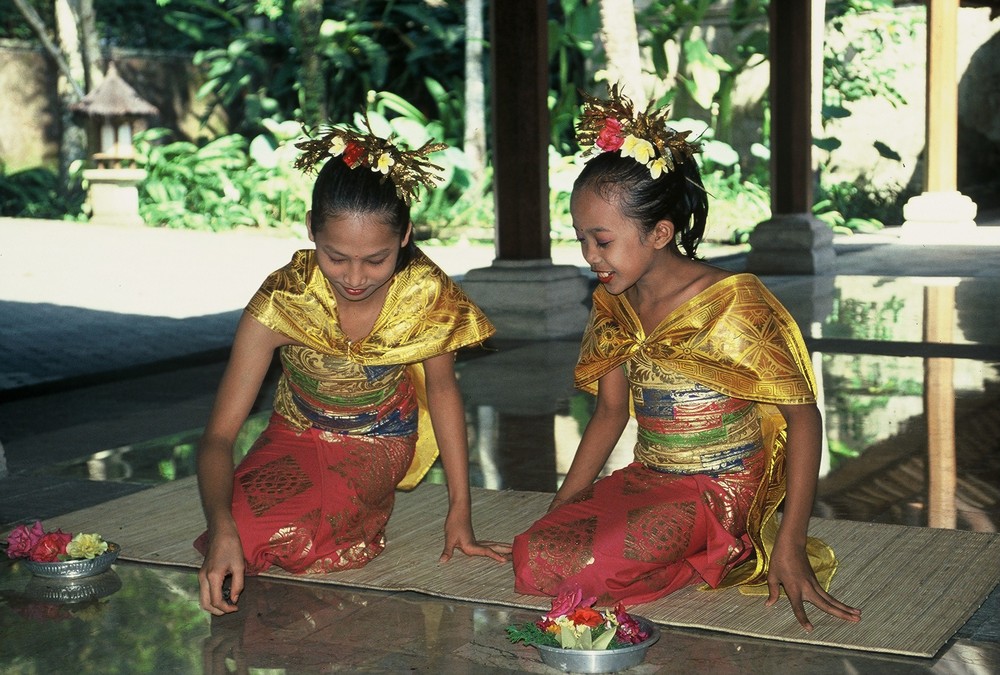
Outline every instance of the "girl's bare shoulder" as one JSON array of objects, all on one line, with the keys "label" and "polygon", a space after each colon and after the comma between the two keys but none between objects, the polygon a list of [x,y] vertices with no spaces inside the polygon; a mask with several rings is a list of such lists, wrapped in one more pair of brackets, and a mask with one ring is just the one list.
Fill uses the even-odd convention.
[{"label": "girl's bare shoulder", "polygon": [[703,261],[692,261],[697,265],[696,272],[693,276],[690,286],[691,290],[696,294],[707,289],[725,279],[735,275],[736,273],[710,264]]}]

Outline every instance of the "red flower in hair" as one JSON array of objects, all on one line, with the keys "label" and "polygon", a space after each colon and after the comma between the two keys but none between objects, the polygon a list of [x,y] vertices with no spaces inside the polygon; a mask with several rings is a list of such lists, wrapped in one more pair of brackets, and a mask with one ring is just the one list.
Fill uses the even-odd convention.
[{"label": "red flower in hair", "polygon": [[624,139],[622,133],[621,125],[617,119],[613,118],[606,118],[604,126],[600,132],[596,141],[596,145],[605,151],[616,151],[621,148]]},{"label": "red flower in hair", "polygon": [[342,156],[345,163],[352,168],[356,167],[364,152],[364,148],[358,144],[353,142],[348,142]]}]

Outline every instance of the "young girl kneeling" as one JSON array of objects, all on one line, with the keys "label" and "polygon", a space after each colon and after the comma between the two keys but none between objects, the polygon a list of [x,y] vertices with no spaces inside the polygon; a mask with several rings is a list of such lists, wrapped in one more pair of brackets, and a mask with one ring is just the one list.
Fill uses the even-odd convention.
[{"label": "young girl kneeling", "polygon": [[[811,567],[807,549],[832,563],[832,550],[806,536],[818,475],[822,430],[809,356],[794,320],[753,274],[732,274],[694,259],[706,223],[708,203],[693,154],[700,148],[666,125],[664,111],[637,112],[613,87],[609,101],[588,97],[579,127],[581,145],[594,144],[597,155],[588,161],[575,183],[571,201],[573,224],[585,258],[599,281],[575,374],[576,386],[597,393],[596,410],[585,431],[568,473],[545,516],[514,540],[515,589],[524,594],[554,595],[578,588],[604,604],[649,602],[690,584],[728,585],[768,583],[770,606],[783,587],[802,626],[811,629],[802,604],[804,600],[837,617],[857,622],[861,613],[829,596]],[[639,425],[634,463],[594,483],[633,412]],[[783,498],[785,503],[779,528],[773,514]]]},{"label": "young girl kneeling", "polygon": [[[442,561],[448,560],[455,549],[504,561],[508,548],[477,543],[472,528],[464,409],[454,370],[455,350],[485,341],[495,330],[486,317],[438,267],[414,246],[408,207],[416,189],[435,180],[425,154],[445,146],[431,143],[416,151],[403,151],[389,139],[336,127],[302,144],[297,167],[309,170],[323,163],[315,182],[306,224],[316,248],[297,252],[288,265],[270,275],[252,298],[238,325],[231,356],[198,451],[198,477],[208,528],[195,545],[206,556],[199,575],[202,607],[216,615],[234,611],[247,574],[259,573],[274,564],[294,573],[318,573],[361,567],[382,552],[396,487],[414,488],[440,452],[448,486],[449,501]],[[234,472],[232,453],[236,435],[249,413],[277,349],[282,369],[269,425]],[[231,576],[228,599],[222,585]]]}]

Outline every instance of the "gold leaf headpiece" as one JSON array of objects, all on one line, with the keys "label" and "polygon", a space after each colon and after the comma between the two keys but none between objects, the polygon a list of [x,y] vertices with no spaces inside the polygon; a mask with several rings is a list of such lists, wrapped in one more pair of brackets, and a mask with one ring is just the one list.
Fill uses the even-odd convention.
[{"label": "gold leaf headpiece", "polygon": [[395,142],[395,135],[383,138],[374,134],[366,114],[364,121],[366,132],[353,130],[342,126],[322,125],[314,132],[303,130],[309,138],[294,145],[302,151],[293,166],[307,173],[313,172],[330,157],[341,157],[350,168],[367,167],[372,171],[382,175],[382,181],[389,179],[394,184],[397,196],[408,206],[416,199],[418,187],[433,188],[440,177],[436,172],[442,168],[426,160],[429,154],[446,149],[448,145],[429,141],[416,150],[405,150]]},{"label": "gold leaf headpiece", "polygon": [[668,126],[665,120],[670,108],[654,109],[654,104],[651,100],[645,111],[636,111],[631,100],[620,92],[619,84],[609,86],[609,96],[607,100],[598,98],[581,91],[585,103],[577,127],[577,140],[581,147],[591,146],[586,154],[619,151],[623,157],[631,157],[648,168],[654,180],[663,173],[674,171],[677,165],[691,159],[694,154],[701,151],[701,143],[686,140],[691,131],[680,132]]}]

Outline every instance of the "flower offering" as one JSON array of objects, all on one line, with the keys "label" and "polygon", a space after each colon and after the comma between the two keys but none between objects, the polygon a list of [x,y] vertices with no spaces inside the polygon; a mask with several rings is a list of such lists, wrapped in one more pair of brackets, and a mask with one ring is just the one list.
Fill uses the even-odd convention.
[{"label": "flower offering", "polygon": [[38,520],[30,526],[22,524],[14,528],[8,536],[6,552],[9,558],[16,559],[23,558],[33,562],[63,562],[73,560],[90,560],[105,553],[108,549],[108,543],[102,539],[101,535],[93,533],[81,533],[74,535],[57,530],[46,532]]},{"label": "flower offering", "polygon": [[595,598],[583,599],[581,590],[565,592],[553,599],[552,609],[535,622],[507,626],[507,632],[511,642],[535,646],[561,647],[565,649],[588,650],[618,649],[643,642],[650,636],[620,603],[614,609],[601,611],[594,608]]}]

